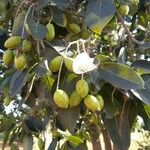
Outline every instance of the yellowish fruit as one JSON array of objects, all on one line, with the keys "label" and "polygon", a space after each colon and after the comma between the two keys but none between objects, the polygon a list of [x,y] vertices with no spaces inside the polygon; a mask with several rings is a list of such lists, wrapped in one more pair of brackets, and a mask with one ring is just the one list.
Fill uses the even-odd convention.
[{"label": "yellowish fruit", "polygon": [[58,72],[63,58],[62,56],[58,56],[56,57],[50,62],[49,67],[52,72]]},{"label": "yellowish fruit", "polygon": [[87,108],[93,111],[100,111],[101,109],[100,104],[98,100],[95,96],[91,95],[88,95],[84,100],[84,104],[85,104]]},{"label": "yellowish fruit", "polygon": [[82,79],[78,81],[77,80],[76,87],[76,92],[83,98],[87,96],[89,91],[89,86],[86,80]]},{"label": "yellowish fruit", "polygon": [[82,100],[82,97],[75,91],[73,91],[70,97],[69,101],[69,105],[70,107],[74,107],[80,104]]},{"label": "yellowish fruit", "polygon": [[9,38],[5,41],[4,46],[9,49],[14,49],[18,48],[21,44],[22,40],[21,36],[13,36]]},{"label": "yellowish fruit", "polygon": [[127,15],[129,12],[129,6],[127,5],[121,5],[119,8],[119,13],[123,16]]},{"label": "yellowish fruit", "polygon": [[18,70],[22,70],[26,67],[27,63],[27,60],[25,55],[19,55],[21,56],[16,56],[15,59],[14,63],[15,61],[15,66]]},{"label": "yellowish fruit", "polygon": [[53,40],[55,36],[55,32],[54,25],[50,23],[49,22],[46,26],[48,30],[47,34],[46,35],[46,40],[49,41],[49,42]]},{"label": "yellowish fruit", "polygon": [[64,63],[66,67],[69,71],[73,72],[73,59],[69,58],[65,58],[64,61]]},{"label": "yellowish fruit", "polygon": [[103,109],[104,105],[104,101],[102,96],[98,94],[97,93],[96,97],[100,104],[100,110]]},{"label": "yellowish fruit", "polygon": [[14,59],[14,52],[11,50],[6,50],[3,55],[3,60],[4,64],[8,66],[13,63]]},{"label": "yellowish fruit", "polygon": [[70,25],[69,23],[69,28],[72,33],[76,34],[80,32],[81,30],[80,26],[79,25],[75,23],[71,23]]},{"label": "yellowish fruit", "polygon": [[23,52],[27,52],[31,50],[32,45],[30,41],[26,39],[24,40],[23,41],[22,46],[22,50]]},{"label": "yellowish fruit", "polygon": [[55,92],[53,97],[54,101],[58,107],[63,108],[68,108],[69,102],[69,98],[66,92],[60,89],[57,89]]},{"label": "yellowish fruit", "polygon": [[3,101],[4,102],[4,106],[8,106],[10,103],[12,99],[8,96],[6,96]]},{"label": "yellowish fruit", "polygon": [[45,145],[44,141],[40,138],[38,140],[38,144],[39,150],[44,150]]}]

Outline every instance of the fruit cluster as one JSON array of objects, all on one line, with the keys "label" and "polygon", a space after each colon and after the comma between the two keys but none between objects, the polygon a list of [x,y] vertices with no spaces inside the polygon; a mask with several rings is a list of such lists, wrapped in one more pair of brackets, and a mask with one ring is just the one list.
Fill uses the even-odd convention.
[{"label": "fruit cluster", "polygon": [[92,95],[89,94],[89,87],[88,83],[85,79],[81,79],[77,81],[75,90],[71,93],[70,98],[68,95],[64,90],[59,89],[58,88],[55,92],[53,97],[54,101],[58,107],[63,108],[74,107],[80,104],[82,101],[83,99],[85,106],[86,104],[86,107],[92,111],[101,111],[102,107],[103,109],[104,103],[103,99],[98,93],[96,96]]}]

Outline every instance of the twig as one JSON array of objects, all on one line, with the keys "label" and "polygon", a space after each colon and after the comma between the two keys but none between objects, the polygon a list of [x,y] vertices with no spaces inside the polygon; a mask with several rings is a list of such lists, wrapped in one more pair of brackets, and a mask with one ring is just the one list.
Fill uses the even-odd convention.
[{"label": "twig", "polygon": [[127,26],[124,22],[124,20],[120,14],[118,13],[117,12],[117,16],[120,22],[124,28],[128,36],[131,40],[133,42],[139,45],[143,45],[144,43],[144,41],[139,41],[135,39],[130,31]]}]

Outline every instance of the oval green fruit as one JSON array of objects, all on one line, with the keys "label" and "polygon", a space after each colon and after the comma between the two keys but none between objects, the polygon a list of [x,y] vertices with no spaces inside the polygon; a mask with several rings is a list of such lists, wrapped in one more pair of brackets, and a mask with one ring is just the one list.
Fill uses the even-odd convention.
[{"label": "oval green fruit", "polygon": [[8,96],[6,96],[3,101],[4,102],[4,106],[8,106],[10,103],[12,99]]},{"label": "oval green fruit", "polygon": [[69,28],[72,33],[76,34],[80,32],[81,30],[80,26],[79,25],[75,23],[71,23],[70,25],[69,23]]},{"label": "oval green fruit", "polygon": [[129,12],[129,6],[127,5],[121,5],[119,8],[119,13],[123,16],[127,15]]},{"label": "oval green fruit", "polygon": [[70,96],[69,103],[69,104],[70,107],[74,107],[80,104],[82,100],[82,97],[75,91],[74,90]]},{"label": "oval green fruit", "polygon": [[100,108],[100,104],[98,100],[95,96],[92,95],[88,95],[84,100],[84,104],[85,104],[87,108],[93,111],[100,111],[101,109]]},{"label": "oval green fruit", "polygon": [[45,145],[44,141],[40,138],[38,140],[38,144],[39,150],[44,150]]},{"label": "oval green fruit", "polygon": [[22,40],[21,36],[13,36],[9,38],[5,41],[4,46],[9,49],[14,49],[18,48],[21,44]]},{"label": "oval green fruit", "polygon": [[56,57],[50,62],[49,67],[52,72],[58,72],[63,58],[62,56],[58,56]]},{"label": "oval green fruit", "polygon": [[13,63],[14,59],[14,52],[11,50],[6,50],[3,55],[3,60],[4,64],[8,66]]},{"label": "oval green fruit", "polygon": [[22,50],[23,52],[27,52],[31,50],[32,45],[30,41],[26,39],[24,40],[23,41],[22,46]]},{"label": "oval green fruit", "polygon": [[102,96],[98,94],[97,93],[96,97],[100,104],[100,110],[103,109],[104,105],[104,101]]},{"label": "oval green fruit", "polygon": [[64,61],[64,63],[66,67],[69,71],[73,72],[73,59],[69,58],[65,58]]},{"label": "oval green fruit", "polygon": [[15,61],[15,65],[16,69],[21,70],[22,70],[26,67],[27,63],[27,60],[25,55],[19,55],[21,56],[16,56],[15,59],[14,63]]},{"label": "oval green fruit", "polygon": [[87,96],[89,91],[89,86],[87,81],[83,79],[81,79],[77,81],[76,86],[76,92],[83,98]]},{"label": "oval green fruit", "polygon": [[46,35],[46,40],[49,41],[49,42],[53,40],[55,36],[55,32],[54,25],[50,23],[49,22],[46,26],[48,30],[47,34]]},{"label": "oval green fruit", "polygon": [[69,98],[66,92],[60,89],[57,89],[54,94],[53,99],[54,97],[54,101],[58,107],[63,108],[68,108],[69,102]]}]

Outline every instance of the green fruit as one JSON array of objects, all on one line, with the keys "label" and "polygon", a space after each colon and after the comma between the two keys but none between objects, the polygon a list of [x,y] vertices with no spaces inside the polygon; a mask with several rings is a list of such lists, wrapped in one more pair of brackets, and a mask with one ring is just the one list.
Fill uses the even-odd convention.
[{"label": "green fruit", "polygon": [[89,34],[88,30],[83,30],[82,33],[82,38],[84,39],[88,39],[90,36],[90,32]]},{"label": "green fruit", "polygon": [[119,8],[119,13],[123,16],[127,15],[129,12],[129,6],[127,5],[121,5]]},{"label": "green fruit", "polygon": [[30,41],[26,39],[24,40],[23,41],[22,46],[22,50],[23,52],[27,52],[31,50],[32,45]]},{"label": "green fruit", "polygon": [[78,81],[77,80],[76,87],[76,92],[83,98],[87,96],[89,91],[89,86],[86,80],[82,79]]},{"label": "green fruit", "polygon": [[6,50],[3,55],[3,60],[4,64],[8,66],[13,63],[14,59],[14,52],[11,50]]},{"label": "green fruit", "polygon": [[3,101],[4,102],[4,106],[8,106],[10,103],[12,99],[8,96],[6,96]]},{"label": "green fruit", "polygon": [[18,48],[21,44],[22,40],[21,36],[13,36],[9,38],[5,41],[4,46],[9,49],[14,49]]},{"label": "green fruit", "polygon": [[50,62],[49,67],[52,72],[58,72],[63,58],[62,56],[58,56],[56,57]]},{"label": "green fruit", "polygon": [[100,111],[101,109],[101,108],[100,104],[98,100],[95,96],[92,95],[88,95],[84,100],[84,104],[85,104],[87,108],[93,111]]},{"label": "green fruit", "polygon": [[104,106],[104,101],[102,96],[98,94],[97,93],[96,97],[100,104],[100,111]]},{"label": "green fruit", "polygon": [[64,63],[66,67],[69,71],[73,72],[73,59],[69,58],[65,58],[64,61]]},{"label": "green fruit", "polygon": [[47,34],[46,35],[46,40],[49,41],[49,42],[53,40],[55,36],[55,32],[54,25],[50,23],[49,22],[46,26],[48,30]]},{"label": "green fruit", "polygon": [[57,89],[54,94],[53,99],[54,97],[54,101],[58,107],[63,108],[67,108],[69,104],[69,98],[66,92],[60,89]]},{"label": "green fruit", "polygon": [[45,145],[44,141],[40,138],[38,140],[38,144],[39,150],[44,150]]},{"label": "green fruit", "polygon": [[71,23],[70,25],[69,23],[69,28],[72,33],[76,34],[80,32],[81,30],[80,26],[79,25],[75,23]]},{"label": "green fruit", "polygon": [[70,97],[69,101],[69,105],[70,107],[74,107],[78,105],[78,103],[79,105],[82,100],[82,97],[75,91],[73,91]]},{"label": "green fruit", "polygon": [[22,70],[26,67],[27,63],[27,60],[25,55],[19,55],[21,56],[16,56],[15,59],[14,63],[15,61],[15,65],[18,70]]}]

